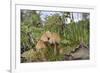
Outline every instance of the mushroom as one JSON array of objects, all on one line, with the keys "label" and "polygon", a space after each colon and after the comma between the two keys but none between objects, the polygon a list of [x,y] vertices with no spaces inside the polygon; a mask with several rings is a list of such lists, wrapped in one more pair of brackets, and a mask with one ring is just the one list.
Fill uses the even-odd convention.
[{"label": "mushroom", "polygon": [[49,41],[48,42],[53,45],[54,45],[54,53],[56,56],[57,52],[57,46],[60,42],[60,40],[61,40],[59,35],[58,34],[53,32],[54,33],[50,33],[48,37],[49,39]]},{"label": "mushroom", "polygon": [[42,40],[39,40],[36,45],[36,51],[40,53],[43,60],[45,61],[46,60],[45,57],[45,53],[44,55],[45,51],[45,48],[47,48],[45,44]]},{"label": "mushroom", "polygon": [[36,45],[37,52],[38,51],[41,49],[46,48],[46,47],[45,43],[41,40],[39,40]]},{"label": "mushroom", "polygon": [[44,42],[48,42],[49,38],[49,37],[51,34],[51,32],[50,31],[46,31],[41,37],[40,40],[42,40]]}]

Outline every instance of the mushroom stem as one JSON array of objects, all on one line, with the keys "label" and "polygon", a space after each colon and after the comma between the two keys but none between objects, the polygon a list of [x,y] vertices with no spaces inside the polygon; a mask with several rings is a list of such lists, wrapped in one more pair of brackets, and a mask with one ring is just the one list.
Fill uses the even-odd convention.
[{"label": "mushroom stem", "polygon": [[57,53],[57,48],[56,50],[57,46],[55,42],[54,47],[54,55],[58,54]]}]

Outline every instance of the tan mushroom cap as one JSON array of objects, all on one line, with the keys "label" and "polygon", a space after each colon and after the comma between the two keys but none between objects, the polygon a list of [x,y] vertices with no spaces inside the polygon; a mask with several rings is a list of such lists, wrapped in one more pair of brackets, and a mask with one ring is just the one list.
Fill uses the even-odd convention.
[{"label": "tan mushroom cap", "polygon": [[36,49],[39,50],[43,48],[47,48],[46,47],[45,43],[41,40],[39,40],[36,45]]},{"label": "tan mushroom cap", "polygon": [[50,31],[46,31],[41,37],[40,40],[42,40],[44,42],[48,42],[48,38],[51,36],[51,32]]},{"label": "tan mushroom cap", "polygon": [[54,43],[52,44],[56,43],[60,43],[60,39],[61,41],[59,34],[55,33],[52,33],[49,37],[50,38],[49,43]]}]

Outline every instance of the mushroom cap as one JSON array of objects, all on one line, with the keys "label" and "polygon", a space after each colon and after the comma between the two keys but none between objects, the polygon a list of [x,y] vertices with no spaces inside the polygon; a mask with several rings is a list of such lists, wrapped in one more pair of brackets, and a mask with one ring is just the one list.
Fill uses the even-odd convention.
[{"label": "mushroom cap", "polygon": [[43,48],[47,48],[46,47],[45,43],[41,40],[39,40],[36,45],[36,47],[37,51]]},{"label": "mushroom cap", "polygon": [[58,43],[60,43],[60,39],[61,41],[59,34],[55,33],[53,33],[49,36],[50,40],[49,38],[49,43],[53,44]]},{"label": "mushroom cap", "polygon": [[44,42],[48,42],[49,38],[48,40],[49,36],[51,36],[51,32],[50,31],[46,31],[41,37],[40,40],[42,40]]}]

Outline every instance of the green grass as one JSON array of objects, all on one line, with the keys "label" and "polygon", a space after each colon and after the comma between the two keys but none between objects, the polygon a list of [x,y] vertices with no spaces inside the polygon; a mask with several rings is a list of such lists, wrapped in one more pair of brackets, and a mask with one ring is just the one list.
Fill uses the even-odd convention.
[{"label": "green grass", "polygon": [[[59,45],[60,47],[64,49],[64,53],[62,54],[60,54],[54,55],[54,51],[52,50],[55,49],[50,46],[47,47],[45,51],[42,51],[45,53],[45,57],[47,60],[48,61],[60,61],[64,60],[64,54],[68,54],[74,49],[78,46],[79,46],[80,43],[82,43],[87,46],[89,47],[89,32],[90,34],[89,29],[89,20],[83,20],[85,21],[80,21],[76,23],[74,22],[70,22],[72,23],[68,24],[64,27],[63,31],[60,31],[64,33],[61,35],[61,41]],[[42,34],[46,31],[51,30],[57,33],[58,33],[58,29],[56,29],[56,25],[52,26],[54,25],[51,26],[55,28],[51,28],[47,29],[47,27],[42,28],[38,27],[29,27],[26,25],[21,25],[21,43],[25,43],[23,44],[28,45],[28,49],[36,48],[35,47],[36,43],[30,43],[29,40],[30,39],[29,35],[27,35],[28,33],[32,34],[32,38],[36,40],[40,38]],[[34,57],[30,57],[33,58],[33,60],[37,61],[41,61],[42,59],[40,54],[35,52],[35,54],[33,53],[32,55],[36,56]],[[30,55],[26,57],[27,60],[27,57],[31,56],[31,53]]]}]

